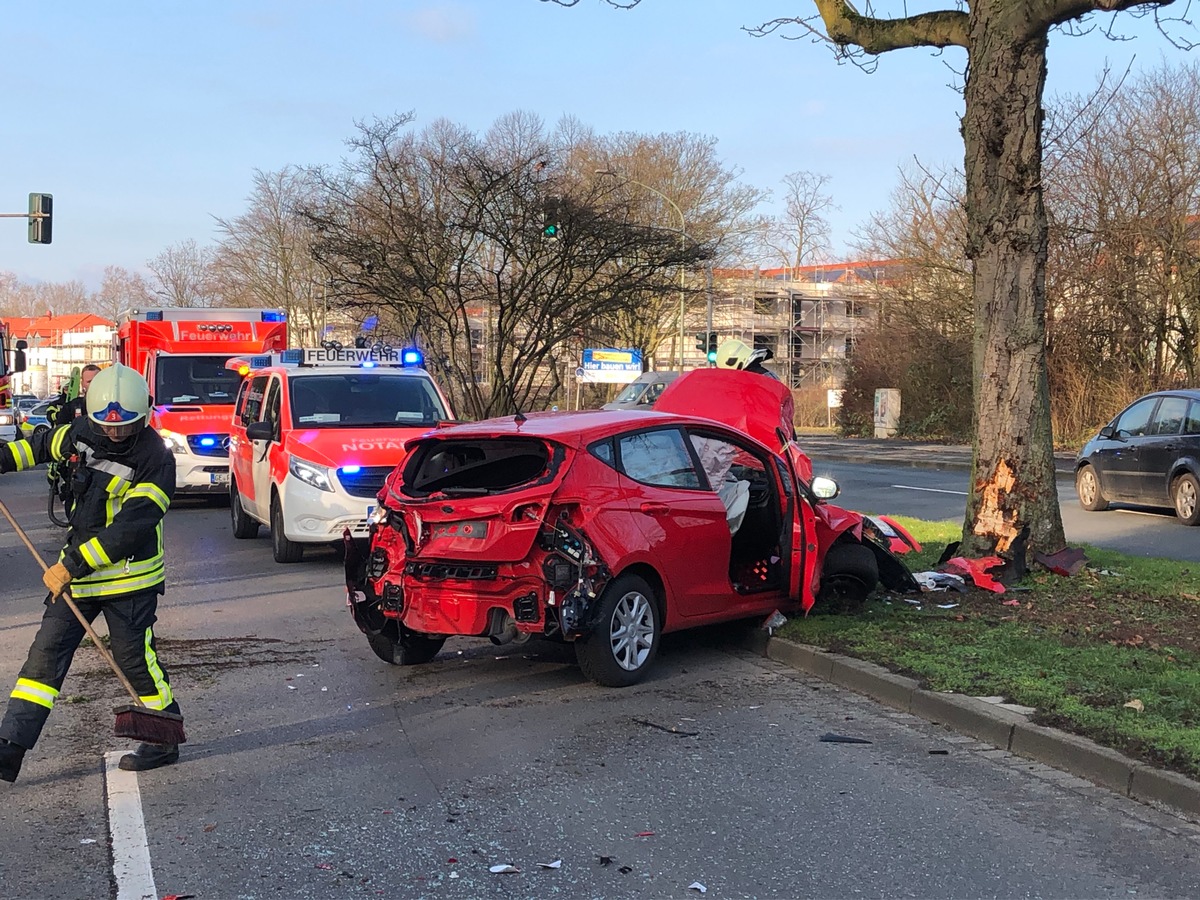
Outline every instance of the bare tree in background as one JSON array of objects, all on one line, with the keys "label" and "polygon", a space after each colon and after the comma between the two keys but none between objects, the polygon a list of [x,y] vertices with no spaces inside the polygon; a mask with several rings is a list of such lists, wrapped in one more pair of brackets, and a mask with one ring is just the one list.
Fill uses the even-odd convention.
[{"label": "bare tree in background", "polygon": [[[809,37],[828,42],[838,57],[874,69],[879,54],[906,48],[964,48],[967,56],[962,124],[965,147],[966,252],[973,265],[975,429],[972,487],[964,521],[962,552],[976,557],[1021,548],[1021,535],[1027,535],[1026,552],[1056,552],[1065,544],[1055,478],[1046,357],[1046,295],[1047,221],[1042,192],[1042,131],[1048,36],[1051,28],[1084,29],[1091,14],[1134,9],[1158,16],[1173,0],[976,0],[939,10],[909,14],[907,5],[899,5],[892,17],[871,6],[865,15],[845,0],[813,0],[814,14],[776,18],[753,29],[751,33]],[[608,0],[611,6],[636,7],[642,0]],[[546,0],[573,7],[579,0]]]},{"label": "bare tree in background", "polygon": [[78,281],[25,283],[21,281],[12,272],[0,272],[0,315],[26,317],[38,317],[52,315],[67,315],[91,311],[90,295],[83,283]]},{"label": "bare tree in background", "polygon": [[146,263],[152,274],[150,287],[159,305],[182,308],[205,307],[212,306],[216,297],[212,268],[213,249],[205,247],[200,247],[194,239],[188,239],[168,247]]},{"label": "bare tree in background", "polygon": [[[319,201],[302,211],[315,233],[314,252],[338,280],[341,303],[386,317],[380,328],[399,339],[417,336],[432,368],[440,371],[460,414],[477,418],[537,408],[559,387],[564,367],[571,366],[596,329],[649,296],[675,293],[678,266],[693,266],[710,252],[701,244],[688,242],[683,248],[674,231],[641,225],[634,208],[597,175],[585,181],[569,180],[551,140],[535,117],[517,113],[500,119],[483,137],[441,120],[418,133],[405,131],[411,116],[364,124],[350,145],[353,153],[340,170],[315,173],[322,189]],[[552,240],[544,233],[548,215],[558,227]]]},{"label": "bare tree in background", "polygon": [[830,226],[825,214],[836,207],[826,189],[829,182],[828,176],[805,171],[794,171],[783,178],[785,209],[784,215],[772,221],[764,240],[774,255],[787,267],[796,268],[817,263],[827,258],[830,247]]},{"label": "bare tree in background", "polygon": [[296,167],[286,167],[276,172],[255,171],[248,211],[234,218],[217,218],[218,228],[222,235],[213,257],[211,269],[224,305],[254,308],[282,308],[286,310],[295,343],[313,347],[322,339],[326,321],[327,282],[325,272],[312,257],[312,233],[297,212],[298,207],[313,200],[314,190],[308,173]]},{"label": "bare tree in background", "polygon": [[93,294],[91,308],[96,314],[116,322],[124,311],[135,308],[146,308],[155,305],[154,298],[143,276],[119,266],[110,265],[105,267],[104,274],[99,290]]}]

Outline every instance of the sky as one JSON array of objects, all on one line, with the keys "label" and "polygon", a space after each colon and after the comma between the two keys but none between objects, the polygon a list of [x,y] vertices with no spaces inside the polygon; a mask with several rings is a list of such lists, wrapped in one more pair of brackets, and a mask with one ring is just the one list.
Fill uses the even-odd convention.
[{"label": "sky", "polygon": [[[963,51],[904,50],[883,55],[875,73],[836,63],[828,48],[803,40],[751,36],[743,30],[775,18],[808,14],[812,0],[645,0],[633,10],[616,9],[600,0],[582,0],[572,9],[539,0],[167,0],[59,0],[6,4],[0,21],[0,213],[25,212],[30,191],[54,194],[53,244],[28,244],[25,219],[0,218],[0,268],[27,282],[78,280],[95,290],[108,264],[138,271],[166,247],[191,239],[204,246],[217,238],[214,217],[232,218],[245,212],[255,170],[273,172],[289,165],[334,165],[345,156],[357,122],[412,110],[416,130],[443,118],[481,134],[500,117],[516,111],[534,113],[549,126],[569,115],[601,134],[686,132],[716,138],[718,156],[748,184],[775,192],[762,213],[780,213],[783,176],[801,170],[828,176],[835,257],[849,257],[853,234],[876,211],[886,208],[901,166],[962,167],[959,84]],[[1148,25],[1120,18],[1129,41],[1051,36],[1047,96],[1091,92],[1102,69],[1148,69],[1189,60]]]}]

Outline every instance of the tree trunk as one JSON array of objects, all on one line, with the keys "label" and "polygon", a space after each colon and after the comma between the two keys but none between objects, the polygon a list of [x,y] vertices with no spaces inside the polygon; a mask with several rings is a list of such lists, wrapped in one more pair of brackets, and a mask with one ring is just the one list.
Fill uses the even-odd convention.
[{"label": "tree trunk", "polygon": [[970,65],[965,91],[964,131],[968,254],[974,263],[973,290],[975,304],[974,373],[976,392],[972,490],[967,507],[961,551],[970,556],[1010,553],[1013,543],[1028,526],[1028,551],[1056,552],[1065,545],[1055,479],[1045,344],[1047,225],[1041,186],[1043,95],[1046,73],[1046,40],[1044,36],[1016,46],[1003,37],[1004,25],[991,20],[1001,3],[972,4]]}]

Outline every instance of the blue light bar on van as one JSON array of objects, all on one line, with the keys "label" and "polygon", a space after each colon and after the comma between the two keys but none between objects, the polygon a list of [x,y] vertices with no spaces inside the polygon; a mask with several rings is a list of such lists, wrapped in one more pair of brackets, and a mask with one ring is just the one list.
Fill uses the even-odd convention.
[{"label": "blue light bar on van", "polygon": [[293,365],[297,365],[304,361],[304,350],[300,348],[290,348],[282,352],[280,356],[280,360],[282,364]]},{"label": "blue light bar on van", "polygon": [[249,363],[250,367],[253,369],[265,368],[271,365],[271,357],[268,355],[250,356]]},{"label": "blue light bar on van", "polygon": [[402,364],[405,366],[420,366],[423,362],[423,357],[420,351],[416,349],[410,348],[402,351]]},{"label": "blue light bar on van", "polygon": [[261,321],[266,322],[286,322],[286,312],[282,311],[265,311],[261,313]]},{"label": "blue light bar on van", "polygon": [[163,321],[163,312],[160,310],[148,310],[146,313],[146,321]]}]

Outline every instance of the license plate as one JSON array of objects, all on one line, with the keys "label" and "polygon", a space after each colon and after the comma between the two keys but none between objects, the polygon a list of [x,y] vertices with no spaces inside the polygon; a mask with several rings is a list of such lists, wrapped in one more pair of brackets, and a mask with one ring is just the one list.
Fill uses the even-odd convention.
[{"label": "license plate", "polygon": [[230,476],[228,472],[221,473],[210,473],[210,483],[215,484],[228,485],[230,481]]}]

